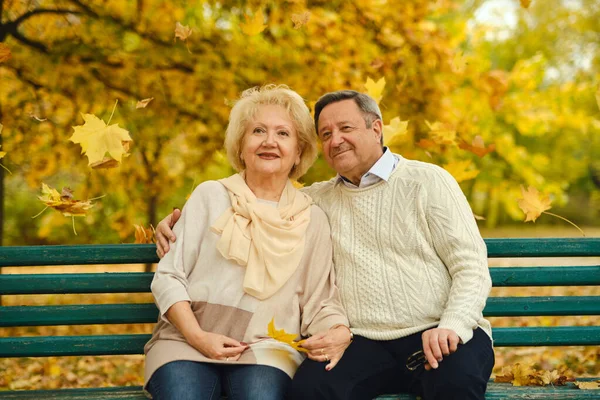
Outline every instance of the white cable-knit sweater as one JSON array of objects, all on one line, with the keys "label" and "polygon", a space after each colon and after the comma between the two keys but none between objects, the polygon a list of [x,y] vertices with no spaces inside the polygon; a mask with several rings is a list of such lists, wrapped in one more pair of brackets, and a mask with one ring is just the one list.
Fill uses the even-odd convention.
[{"label": "white cable-knit sweater", "polygon": [[351,189],[334,179],[327,182],[317,183],[304,189],[328,215],[334,247],[334,260],[339,290],[353,333],[376,340],[397,339],[435,326],[454,330],[465,344],[472,338],[473,330],[480,326],[491,338],[491,325],[483,317],[482,312],[491,287],[491,280],[487,263],[487,252],[468,203],[455,179],[443,169],[435,165],[399,157],[399,161],[388,181],[382,181],[366,188]]}]

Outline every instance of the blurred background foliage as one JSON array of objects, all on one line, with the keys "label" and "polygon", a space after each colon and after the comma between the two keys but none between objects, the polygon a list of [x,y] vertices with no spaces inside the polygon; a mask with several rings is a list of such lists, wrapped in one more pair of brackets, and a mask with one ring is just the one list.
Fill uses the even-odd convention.
[{"label": "blurred background foliage", "polygon": [[[0,144],[6,155],[0,161],[9,171],[0,168],[0,237],[4,245],[133,242],[135,224],[154,225],[175,206],[182,206],[195,185],[205,180],[221,178],[232,173],[221,148],[231,102],[246,88],[269,83],[283,83],[300,93],[311,107],[322,93],[345,88],[364,91],[367,78],[386,80],[380,104],[386,125],[396,116],[409,121],[407,132],[387,139],[391,149],[407,157],[444,165],[470,161],[468,169],[480,171],[475,177],[460,183],[476,214],[486,218],[479,225],[487,228],[522,223],[524,216],[517,206],[520,185],[530,185],[552,196],[553,210],[583,226],[600,224],[600,111],[595,96],[600,80],[600,0],[533,0],[527,9],[517,0],[194,1],[122,0],[0,0],[0,42],[13,56],[0,63]],[[107,122],[116,99],[120,100],[111,121],[128,130],[133,140],[131,153],[117,169],[90,170],[79,146],[69,141],[74,126],[83,124],[82,113],[93,113]],[[78,237],[71,230],[71,220],[52,209],[32,219],[44,206],[37,198],[43,182],[58,189],[69,186],[80,200],[105,195],[87,215],[76,219]],[[301,182],[307,184],[334,176],[321,157]],[[482,158],[460,147],[478,137],[496,149]],[[262,12],[265,29],[252,37],[243,32],[240,25]],[[427,122],[454,133],[453,139],[443,144],[427,142],[432,133]],[[186,42],[174,39],[177,21],[193,30]],[[154,97],[146,108],[135,108],[138,100]],[[536,224],[565,222],[544,216]],[[292,22],[301,15],[308,18],[303,25]]]}]

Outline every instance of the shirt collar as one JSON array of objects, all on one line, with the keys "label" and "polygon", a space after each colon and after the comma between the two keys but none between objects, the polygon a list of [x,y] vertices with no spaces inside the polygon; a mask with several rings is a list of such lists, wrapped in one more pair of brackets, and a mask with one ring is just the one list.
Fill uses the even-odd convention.
[{"label": "shirt collar", "polygon": [[[384,151],[382,155],[370,169],[368,172],[361,177],[361,182],[358,187],[367,186],[363,183],[374,180],[372,174],[379,178],[375,180],[384,180],[387,182],[392,173],[397,162],[397,157],[386,147],[384,147]],[[353,184],[347,179],[338,174],[336,178],[335,184],[342,183],[348,183],[353,187],[357,187],[357,186]]]}]

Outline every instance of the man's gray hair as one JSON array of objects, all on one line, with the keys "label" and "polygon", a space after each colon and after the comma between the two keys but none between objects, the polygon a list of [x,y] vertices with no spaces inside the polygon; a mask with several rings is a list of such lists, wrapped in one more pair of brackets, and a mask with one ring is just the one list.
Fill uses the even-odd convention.
[{"label": "man's gray hair", "polygon": [[[366,94],[351,90],[341,90],[339,91],[331,92],[321,96],[315,105],[314,114],[315,126],[318,134],[319,129],[318,124],[319,118],[322,111],[327,105],[345,100],[353,100],[363,114],[366,125],[367,128],[371,128],[373,123],[377,118],[383,122],[382,114],[377,104],[373,98]],[[383,142],[383,135],[381,141]]]}]

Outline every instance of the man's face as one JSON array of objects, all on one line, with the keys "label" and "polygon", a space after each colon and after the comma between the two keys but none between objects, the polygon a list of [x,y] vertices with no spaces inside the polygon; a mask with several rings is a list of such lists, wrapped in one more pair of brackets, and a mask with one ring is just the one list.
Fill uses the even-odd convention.
[{"label": "man's face", "polygon": [[322,142],[324,156],[328,164],[338,173],[356,183],[372,166],[381,156],[383,152],[381,144],[382,124],[379,118],[373,122],[371,128],[367,128],[363,114],[352,98],[327,105],[321,112],[318,122],[318,135]]}]

